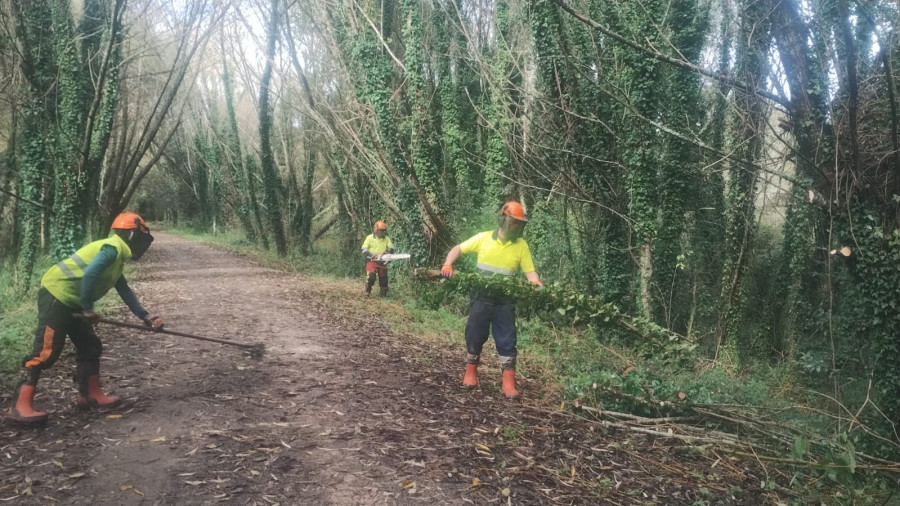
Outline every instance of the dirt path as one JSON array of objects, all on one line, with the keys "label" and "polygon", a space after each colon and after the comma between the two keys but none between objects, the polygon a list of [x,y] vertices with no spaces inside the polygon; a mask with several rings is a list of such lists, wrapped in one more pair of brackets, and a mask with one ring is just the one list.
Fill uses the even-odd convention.
[{"label": "dirt path", "polygon": [[486,368],[483,388],[469,393],[458,388],[461,350],[440,350],[390,330],[377,319],[328,300],[301,276],[266,269],[232,253],[160,233],[132,284],[145,306],[164,316],[170,329],[213,336],[266,342],[266,358],[256,361],[232,347],[102,326],[104,383],[110,391],[127,398],[124,406],[108,412],[80,412],[74,409],[70,351],[41,382],[37,405],[54,413],[44,429],[21,429],[7,423],[0,427],[0,500],[23,504],[337,504],[761,504],[760,478],[740,464],[711,450],[689,451],[645,436],[604,431],[603,427],[537,406],[535,402],[509,403],[496,392],[498,371]]}]

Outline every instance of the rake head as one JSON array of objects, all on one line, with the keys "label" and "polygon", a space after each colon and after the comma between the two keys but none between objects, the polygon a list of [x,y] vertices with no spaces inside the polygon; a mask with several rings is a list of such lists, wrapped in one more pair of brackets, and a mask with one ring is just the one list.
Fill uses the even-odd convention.
[{"label": "rake head", "polygon": [[262,360],[265,353],[265,348],[264,344],[261,343],[245,349],[245,350],[253,360]]}]

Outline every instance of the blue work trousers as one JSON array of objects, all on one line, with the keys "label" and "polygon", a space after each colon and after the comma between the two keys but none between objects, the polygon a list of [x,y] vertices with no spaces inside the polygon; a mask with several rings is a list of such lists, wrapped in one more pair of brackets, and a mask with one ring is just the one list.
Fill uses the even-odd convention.
[{"label": "blue work trousers", "polygon": [[515,304],[491,304],[473,298],[469,307],[469,314],[465,330],[467,352],[472,355],[479,355],[490,334],[493,335],[499,357],[515,357],[517,353],[517,337],[515,321]]}]

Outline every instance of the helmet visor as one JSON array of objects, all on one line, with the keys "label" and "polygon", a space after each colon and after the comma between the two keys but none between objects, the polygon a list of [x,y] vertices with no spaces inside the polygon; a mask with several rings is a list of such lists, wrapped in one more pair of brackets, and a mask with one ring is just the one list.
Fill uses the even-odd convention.
[{"label": "helmet visor", "polygon": [[518,220],[508,216],[506,216],[504,222],[504,234],[509,241],[514,241],[522,237],[526,223],[526,222]]},{"label": "helmet visor", "polygon": [[149,248],[154,239],[147,229],[147,232],[134,231],[129,245],[132,251],[132,260],[139,260]]}]

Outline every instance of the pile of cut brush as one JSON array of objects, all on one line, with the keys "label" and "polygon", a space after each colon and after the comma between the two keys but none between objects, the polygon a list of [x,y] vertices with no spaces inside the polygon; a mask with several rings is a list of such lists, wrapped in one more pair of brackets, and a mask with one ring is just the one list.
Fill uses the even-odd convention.
[{"label": "pile of cut brush", "polygon": [[[572,408],[578,415],[606,426],[681,441],[690,445],[725,452],[763,462],[816,470],[836,483],[850,483],[855,473],[862,471],[873,472],[889,477],[892,481],[900,478],[900,462],[868,454],[856,449],[847,431],[852,430],[862,432],[892,448],[895,455],[900,451],[900,445],[876,433],[850,413],[843,419],[844,431],[828,436],[812,432],[801,424],[786,423],[785,411],[766,407],[728,404],[683,403],[680,416],[654,418],[604,410],[575,403]],[[794,410],[801,412],[810,408],[797,405]],[[785,476],[791,482],[792,476]]]}]

